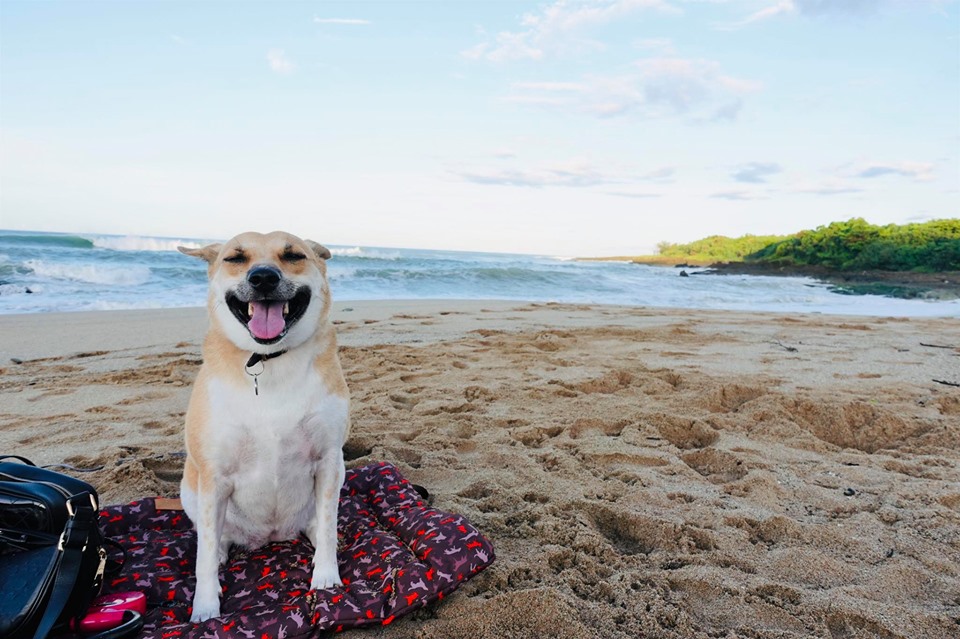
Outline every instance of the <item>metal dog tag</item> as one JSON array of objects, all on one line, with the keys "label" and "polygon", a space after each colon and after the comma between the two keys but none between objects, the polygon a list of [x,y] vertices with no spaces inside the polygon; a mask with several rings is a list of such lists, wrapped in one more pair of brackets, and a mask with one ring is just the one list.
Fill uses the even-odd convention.
[{"label": "metal dog tag", "polygon": [[263,373],[264,369],[264,365],[262,360],[258,360],[252,365],[255,366],[259,363],[259,371],[255,372],[252,372],[252,366],[248,364],[244,369],[246,373],[253,378],[255,394],[257,397],[259,394],[258,379],[259,375]]}]

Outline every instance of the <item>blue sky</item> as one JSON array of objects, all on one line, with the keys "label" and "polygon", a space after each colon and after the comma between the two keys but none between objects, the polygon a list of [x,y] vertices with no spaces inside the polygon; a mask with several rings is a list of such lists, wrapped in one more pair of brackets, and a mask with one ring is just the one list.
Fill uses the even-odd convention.
[{"label": "blue sky", "polygon": [[787,233],[855,216],[885,224],[958,216],[960,200],[960,9],[956,0],[603,0],[551,2],[35,2],[0,0],[0,228],[216,238],[247,230],[285,229],[329,244],[502,251],[568,255],[648,253],[658,241],[689,241],[712,234]]}]

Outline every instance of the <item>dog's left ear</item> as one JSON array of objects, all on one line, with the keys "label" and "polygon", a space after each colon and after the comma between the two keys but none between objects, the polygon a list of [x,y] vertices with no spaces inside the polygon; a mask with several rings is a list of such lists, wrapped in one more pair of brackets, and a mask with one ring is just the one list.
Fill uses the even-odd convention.
[{"label": "dog's left ear", "polygon": [[209,263],[213,263],[219,254],[222,244],[212,244],[201,248],[189,248],[180,246],[176,247],[178,251],[186,255],[200,258]]},{"label": "dog's left ear", "polygon": [[319,259],[327,260],[331,258],[331,252],[325,247],[318,243],[311,240],[306,240],[307,244],[316,255]]}]

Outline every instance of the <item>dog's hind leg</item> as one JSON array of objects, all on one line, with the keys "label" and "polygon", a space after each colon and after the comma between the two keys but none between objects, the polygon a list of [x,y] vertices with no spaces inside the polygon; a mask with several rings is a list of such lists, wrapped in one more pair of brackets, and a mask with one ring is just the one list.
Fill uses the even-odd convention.
[{"label": "dog's hind leg", "polygon": [[324,589],[342,585],[337,560],[337,516],[340,490],[345,478],[345,468],[341,448],[328,453],[319,461],[314,480],[314,494],[317,501],[314,519],[306,533],[315,547],[314,566],[311,583],[311,589]]},{"label": "dog's hind leg", "polygon": [[221,533],[221,537],[218,546],[218,565],[222,566],[227,563],[229,556],[229,551],[232,544],[231,540]]}]

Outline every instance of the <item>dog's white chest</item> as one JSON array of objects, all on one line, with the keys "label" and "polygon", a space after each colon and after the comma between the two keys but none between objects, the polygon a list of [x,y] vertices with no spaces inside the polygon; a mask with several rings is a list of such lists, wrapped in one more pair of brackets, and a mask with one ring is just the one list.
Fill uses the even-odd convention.
[{"label": "dog's white chest", "polygon": [[319,377],[311,370],[295,384],[285,383],[282,367],[274,366],[273,374],[260,375],[258,395],[251,384],[247,389],[215,381],[210,385],[211,435],[214,445],[208,448],[219,477],[226,483],[229,494],[224,533],[234,542],[254,547],[270,539],[290,539],[304,530],[315,511],[315,478],[317,465],[326,455],[339,455],[344,435],[343,426],[348,408],[347,399],[326,393]]}]

